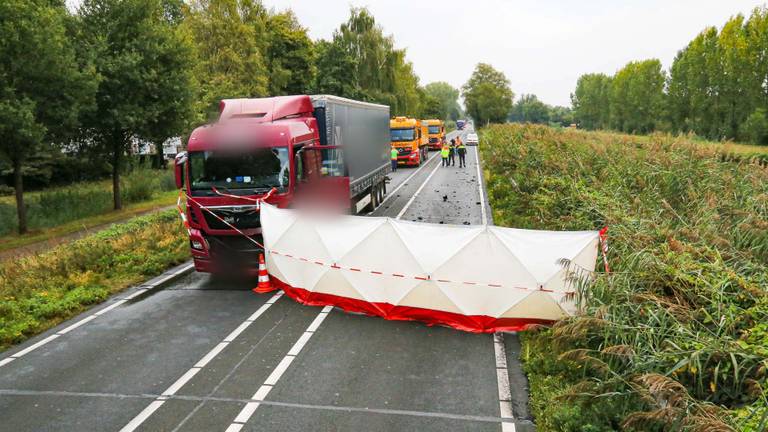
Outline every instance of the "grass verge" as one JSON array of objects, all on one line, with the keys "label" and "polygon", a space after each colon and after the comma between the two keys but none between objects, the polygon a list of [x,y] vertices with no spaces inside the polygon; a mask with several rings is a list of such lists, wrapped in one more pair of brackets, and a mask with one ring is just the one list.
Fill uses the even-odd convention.
[{"label": "grass verge", "polygon": [[565,230],[596,229],[610,225],[612,274],[599,273],[580,303],[582,315],[561,321],[551,328],[533,330],[524,334],[522,355],[531,390],[531,407],[539,431],[763,431],[768,420],[766,373],[768,361],[768,171],[755,160],[723,158],[728,150],[666,135],[639,137],[603,132],[593,133],[568,129],[558,130],[542,126],[501,125],[483,129],[481,139],[484,164],[490,173],[487,185],[496,224],[523,228]]},{"label": "grass verge", "polygon": [[43,230],[36,230],[24,235],[10,234],[0,237],[0,252],[32,244],[49,240],[84,230],[87,230],[107,224],[117,222],[140,214],[172,205],[176,202],[178,195],[176,191],[158,192],[151,200],[127,205],[124,209],[85,217]]},{"label": "grass verge", "polygon": [[[38,235],[43,231],[73,222],[77,225],[86,218],[112,213],[113,204],[111,180],[78,183],[62,187],[57,187],[40,191],[25,193],[25,203],[27,208],[30,236]],[[156,170],[145,168],[139,168],[121,177],[121,193],[124,205],[128,206],[143,203],[147,203],[162,197],[167,200],[171,191],[175,191],[175,183],[172,170]],[[0,236],[8,236],[17,231],[16,207],[13,196],[0,197]]]},{"label": "grass verge", "polygon": [[77,241],[57,247],[48,252],[0,264],[0,350],[54,326],[86,309],[90,305],[101,302],[111,295],[150,277],[161,273],[169,267],[183,262],[189,258],[187,239],[175,211],[167,211],[139,217]]}]

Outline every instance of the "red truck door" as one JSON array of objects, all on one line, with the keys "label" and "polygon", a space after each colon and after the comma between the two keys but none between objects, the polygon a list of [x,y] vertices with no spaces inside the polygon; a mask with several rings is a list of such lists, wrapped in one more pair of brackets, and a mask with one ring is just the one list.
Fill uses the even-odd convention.
[{"label": "red truck door", "polygon": [[296,199],[297,207],[309,206],[322,209],[328,209],[339,212],[347,212],[351,205],[349,179],[343,157],[343,149],[338,146],[305,146],[297,152],[295,157],[296,181]]}]

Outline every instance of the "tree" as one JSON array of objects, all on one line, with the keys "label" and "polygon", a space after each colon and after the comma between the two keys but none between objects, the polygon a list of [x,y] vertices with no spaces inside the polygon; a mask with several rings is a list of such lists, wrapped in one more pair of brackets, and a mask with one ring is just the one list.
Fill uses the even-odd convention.
[{"label": "tree", "polygon": [[86,0],[79,11],[81,41],[87,51],[93,53],[94,65],[101,78],[96,94],[96,109],[85,115],[84,124],[94,143],[108,156],[112,166],[114,209],[121,209],[120,174],[124,164],[125,155],[134,139],[143,139],[161,142],[182,132],[192,116],[194,90],[191,72],[193,68],[192,46],[174,20],[165,13],[164,3],[159,0]]},{"label": "tree", "polygon": [[604,74],[586,74],[579,77],[575,91],[571,96],[574,117],[581,127],[589,130],[608,128],[610,115],[611,78]]},{"label": "tree", "polygon": [[313,83],[316,71],[314,46],[305,29],[298,22],[295,15],[290,11],[269,16],[267,20],[268,44],[266,52],[266,60],[269,71],[269,89],[271,95],[298,94],[308,93]]},{"label": "tree", "polygon": [[42,149],[44,143],[50,145],[67,140],[71,132],[76,128],[80,109],[89,103],[89,98],[93,93],[95,77],[82,69],[76,60],[75,51],[67,34],[67,22],[70,18],[63,2],[48,0],[5,0],[0,3],[0,60],[0,108],[0,154],[10,162],[13,174],[19,233],[27,233],[28,227],[23,192],[23,170],[26,160],[39,151],[53,151],[53,148]]},{"label": "tree", "polygon": [[443,105],[439,99],[431,94],[425,93],[423,104],[423,109],[422,113],[424,118],[435,119],[445,119]]},{"label": "tree", "polygon": [[490,64],[479,63],[476,67],[468,82],[462,88],[462,92],[468,113],[478,124],[482,124],[491,122],[498,123],[505,121],[512,107],[514,94],[511,89],[509,81],[502,72],[495,70]]},{"label": "tree", "polygon": [[[445,82],[433,82],[426,85],[424,89],[427,96],[436,99],[439,105],[435,112],[440,113],[434,117],[445,120],[451,119],[455,121],[456,119],[460,118],[461,110],[458,102],[459,90],[453,87],[449,84]],[[433,103],[430,99],[429,103]]]},{"label": "tree", "polygon": [[550,113],[551,107],[541,101],[534,94],[523,94],[520,98],[513,106],[512,111],[511,109],[509,120],[513,122],[532,123],[544,124],[549,122],[550,118]]},{"label": "tree", "polygon": [[561,126],[569,126],[574,123],[574,119],[572,110],[570,108],[561,106],[550,107],[549,116],[549,120],[550,124],[558,124]]},{"label": "tree", "polygon": [[762,108],[758,108],[747,118],[741,126],[740,135],[743,140],[746,141],[761,145],[768,145],[768,112]]},{"label": "tree", "polygon": [[661,64],[659,60],[654,59],[638,62],[631,62],[617,72],[612,81],[610,105],[611,126],[617,130],[636,133],[647,133],[653,131],[662,117],[663,95],[665,76],[661,69]]},{"label": "tree", "polygon": [[360,97],[360,89],[356,82],[355,72],[357,68],[357,59],[349,52],[342,47],[336,40],[330,41],[322,40],[316,43],[317,65],[317,70],[321,72],[316,75],[314,88],[316,92],[336,95],[349,98],[356,99]]},{"label": "tree", "polygon": [[393,115],[421,116],[423,94],[419,86],[419,81],[410,62],[406,60],[406,50],[396,49],[391,36],[385,36],[381,28],[367,9],[351,8],[350,18],[335,31],[330,41],[321,41],[317,43],[317,65],[318,73],[315,87],[317,91],[389,105]]},{"label": "tree", "polygon": [[[269,92],[270,84],[270,74],[265,53],[268,47],[269,40],[266,29],[269,18],[266,10],[258,0],[192,0],[185,10],[184,32],[190,35],[194,46],[195,58],[192,67],[199,91],[198,121],[212,120],[218,113],[218,105],[221,99],[243,97],[265,97]],[[276,70],[275,87],[280,88],[296,84],[292,77],[283,72],[285,64],[276,57],[274,64]],[[290,34],[282,35],[286,27],[282,27],[273,34],[280,43],[286,43],[281,37],[290,38]],[[284,18],[279,18],[279,25],[291,26]]]}]

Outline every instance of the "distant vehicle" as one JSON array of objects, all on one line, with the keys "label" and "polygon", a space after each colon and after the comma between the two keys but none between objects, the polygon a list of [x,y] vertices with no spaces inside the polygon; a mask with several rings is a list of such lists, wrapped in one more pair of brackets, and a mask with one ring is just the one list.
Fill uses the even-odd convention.
[{"label": "distant vehicle", "polygon": [[474,133],[471,133],[466,135],[466,144],[468,145],[472,145],[476,146],[479,144],[479,140],[478,135]]},{"label": "distant vehicle", "polygon": [[429,158],[428,150],[428,126],[426,121],[419,120],[402,116],[398,116],[390,120],[391,147],[396,149],[398,153],[398,164],[414,166],[419,166]]},{"label": "distant vehicle", "polygon": [[456,120],[456,126],[457,130],[463,130],[466,124],[466,121],[464,120]]},{"label": "distant vehicle", "polygon": [[189,138],[187,152],[176,155],[175,173],[177,187],[185,189],[188,196],[187,215],[191,252],[196,271],[215,273],[246,270],[249,274],[257,274],[260,249],[241,235],[261,237],[260,204],[253,199],[268,197],[267,202],[282,208],[319,203],[344,213],[356,213],[373,209],[384,199],[386,175],[389,171],[389,107],[325,95],[301,95],[254,99],[230,99],[221,101],[219,122],[196,128]]},{"label": "distant vehicle", "polygon": [[437,119],[430,119],[424,121],[428,124],[429,147],[430,150],[440,150],[446,139],[444,121]]}]

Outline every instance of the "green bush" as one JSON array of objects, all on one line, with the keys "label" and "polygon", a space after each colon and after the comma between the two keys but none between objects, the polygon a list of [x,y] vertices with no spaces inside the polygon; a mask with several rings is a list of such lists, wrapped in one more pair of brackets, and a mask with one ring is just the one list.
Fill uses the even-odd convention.
[{"label": "green bush", "polygon": [[112,294],[149,276],[157,275],[170,266],[185,261],[189,255],[186,237],[175,210],[140,217],[77,241],[57,247],[43,254],[6,262],[0,265],[0,349],[19,342],[52,326],[82,311],[87,306],[102,301]]},{"label": "green bush", "polygon": [[768,320],[768,171],[755,163],[724,161],[723,154],[711,147],[664,135],[645,137],[553,129],[542,126],[498,125],[483,130],[481,139],[484,164],[490,173],[488,188],[496,224],[526,228],[564,230],[596,229],[609,225],[611,275],[599,272],[580,305],[583,314],[559,322],[550,329],[529,334],[524,340],[529,356],[525,367],[531,382],[532,410],[542,431],[582,431],[587,424],[593,430],[741,430],[740,418],[732,414],[745,407],[763,406],[768,364],[764,323]]}]

